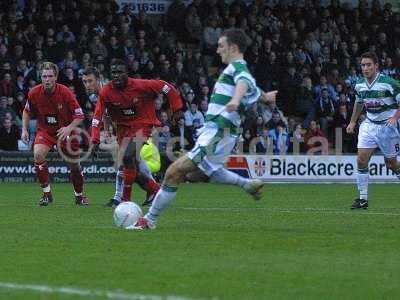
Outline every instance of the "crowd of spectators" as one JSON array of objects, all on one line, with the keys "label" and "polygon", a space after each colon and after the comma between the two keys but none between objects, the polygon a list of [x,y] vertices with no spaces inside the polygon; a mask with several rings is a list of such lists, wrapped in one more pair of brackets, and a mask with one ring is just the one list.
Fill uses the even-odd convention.
[{"label": "crowd of spectators", "polygon": [[317,149],[319,153],[328,153],[341,139],[344,152],[354,152],[356,137],[347,135],[344,130],[350,118],[355,96],[352,88],[361,75],[359,66],[360,54],[365,51],[377,52],[380,60],[381,72],[398,79],[400,75],[400,14],[393,12],[390,4],[381,5],[377,0],[368,6],[366,1],[360,1],[357,8],[342,7],[334,0],[329,7],[321,7],[318,1],[305,1],[305,6],[289,5],[266,6],[263,1],[248,2],[234,1],[229,4],[222,0],[193,0],[187,7],[182,0],[173,0],[164,16],[156,17],[143,11],[135,14],[128,8],[120,9],[115,1],[90,1],[86,0],[56,1],[28,0],[24,1],[4,0],[0,16],[0,150],[17,150],[22,111],[29,90],[41,81],[39,71],[42,62],[47,60],[56,62],[60,68],[59,82],[73,89],[86,115],[85,127],[89,128],[95,105],[85,93],[80,77],[83,69],[90,65],[99,68],[103,84],[109,80],[108,64],[112,58],[124,58],[129,68],[129,76],[137,78],[159,78],[175,84],[179,89],[187,107],[183,119],[173,124],[162,95],[155,99],[158,117],[162,125],[154,132],[161,154],[172,137],[181,137],[174,147],[180,152],[192,146],[196,137],[196,129],[202,126],[214,83],[222,67],[216,52],[218,37],[224,29],[235,27],[245,30],[249,38],[249,47],[245,58],[260,87],[267,90],[279,89],[277,105],[256,105],[247,111],[242,121],[240,142],[236,151],[282,154]]}]

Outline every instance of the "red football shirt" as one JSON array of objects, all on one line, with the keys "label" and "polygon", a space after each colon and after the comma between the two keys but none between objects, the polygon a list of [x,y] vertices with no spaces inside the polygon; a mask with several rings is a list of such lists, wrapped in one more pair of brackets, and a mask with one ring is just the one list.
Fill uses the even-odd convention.
[{"label": "red football shirt", "polygon": [[100,134],[99,125],[106,108],[108,114],[117,125],[141,127],[159,125],[160,123],[156,116],[155,106],[154,101],[158,94],[162,93],[168,98],[169,106],[173,112],[177,111],[182,108],[183,104],[178,91],[173,85],[161,80],[153,80],[135,79],[129,78],[127,86],[123,90],[115,88],[111,82],[105,85],[101,90],[98,98],[92,123],[92,140],[98,143]]},{"label": "red football shirt", "polygon": [[37,131],[44,131],[51,136],[56,136],[57,130],[68,125],[75,119],[84,119],[84,115],[74,94],[69,89],[69,88],[61,84],[56,84],[55,90],[53,94],[47,94],[44,90],[43,84],[39,84],[30,90],[28,94],[28,99],[25,106],[24,111],[31,115],[36,115],[37,121]]}]

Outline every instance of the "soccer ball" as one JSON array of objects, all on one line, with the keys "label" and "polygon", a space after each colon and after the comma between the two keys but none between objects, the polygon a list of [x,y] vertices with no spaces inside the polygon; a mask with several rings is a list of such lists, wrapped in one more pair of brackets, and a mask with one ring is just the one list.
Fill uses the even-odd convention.
[{"label": "soccer ball", "polygon": [[142,211],[141,209],[137,204],[133,202],[127,201],[128,202],[123,202],[119,204],[116,208],[114,212],[114,221],[116,225],[117,226],[125,229],[130,226],[133,226],[138,220],[142,215]]}]

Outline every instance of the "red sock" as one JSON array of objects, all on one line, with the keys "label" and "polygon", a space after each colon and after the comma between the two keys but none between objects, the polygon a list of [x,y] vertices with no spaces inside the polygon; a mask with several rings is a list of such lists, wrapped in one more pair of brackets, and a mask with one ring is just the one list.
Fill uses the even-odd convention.
[{"label": "red sock", "polygon": [[137,173],[136,169],[132,169],[124,168],[124,173],[123,184],[124,182],[123,188],[122,201],[130,201],[131,197],[132,187],[134,181],[135,181],[137,174]]},{"label": "red sock", "polygon": [[76,170],[77,169],[71,169],[70,179],[71,179],[74,189],[75,193],[80,194],[82,194],[84,181],[83,175],[80,169]]},{"label": "red sock", "polygon": [[41,163],[35,163],[34,165],[38,180],[42,188],[46,188],[49,184],[49,178],[48,163],[49,162],[45,161]]},{"label": "red sock", "polygon": [[147,192],[149,192],[153,194],[153,193],[157,193],[160,188],[160,185],[153,179],[149,179],[148,182],[147,182],[145,187]]}]

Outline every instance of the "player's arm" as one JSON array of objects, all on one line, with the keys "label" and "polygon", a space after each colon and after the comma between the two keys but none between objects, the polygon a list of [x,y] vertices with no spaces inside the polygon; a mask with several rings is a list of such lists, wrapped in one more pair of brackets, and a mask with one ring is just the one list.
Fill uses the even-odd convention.
[{"label": "player's arm", "polygon": [[96,103],[96,105],[94,115],[92,120],[91,137],[93,143],[98,145],[100,142],[100,128],[103,117],[104,111],[105,113],[104,97],[102,93],[101,92]]},{"label": "player's arm", "polygon": [[28,130],[29,126],[29,122],[31,118],[31,113],[30,109],[29,100],[28,100],[23,111],[22,118],[22,124],[21,139],[24,143],[28,143],[29,141],[29,132]]},{"label": "player's arm", "polygon": [[398,106],[398,108],[394,116],[388,119],[387,123],[385,124],[388,126],[395,126],[400,118],[400,82],[393,79],[393,82],[391,83],[393,90],[393,97],[396,102],[397,102]]},{"label": "player's arm", "polygon": [[275,103],[276,101],[276,96],[278,92],[279,91],[275,90],[273,91],[267,92],[261,91],[261,93],[260,100],[264,103],[268,104],[269,103]]},{"label": "player's arm", "polygon": [[182,114],[183,102],[179,92],[173,85],[169,83],[162,80],[146,80],[147,87],[154,91],[155,94],[160,94],[160,93],[166,96],[171,110],[174,115],[173,117],[175,120],[180,118]]},{"label": "player's arm", "polygon": [[248,90],[249,88],[248,82],[245,80],[239,80],[236,84],[233,96],[230,101],[226,104],[226,111],[228,112],[232,112],[237,110],[240,104],[241,100]]},{"label": "player's arm", "polygon": [[354,129],[356,125],[356,123],[360,116],[363,110],[364,105],[363,104],[362,102],[356,101],[354,105],[352,114],[350,122],[346,129],[346,132],[349,133],[354,133]]},{"label": "player's arm", "polygon": [[162,94],[166,96],[168,100],[170,108],[171,108],[172,112],[175,112],[183,108],[183,102],[180,96],[180,94],[176,87],[169,83],[165,81],[161,80],[146,80],[142,82],[146,83],[145,84],[144,88],[148,88],[150,89],[156,94]]},{"label": "player's arm", "polygon": [[84,119],[84,115],[82,110],[75,96],[71,91],[67,90],[65,93],[64,97],[66,97],[66,102],[68,103],[70,111],[72,111],[73,116],[73,120],[68,126],[62,127],[61,128],[57,130],[57,136],[59,139],[64,140],[68,138],[72,131],[76,128],[82,123]]}]

